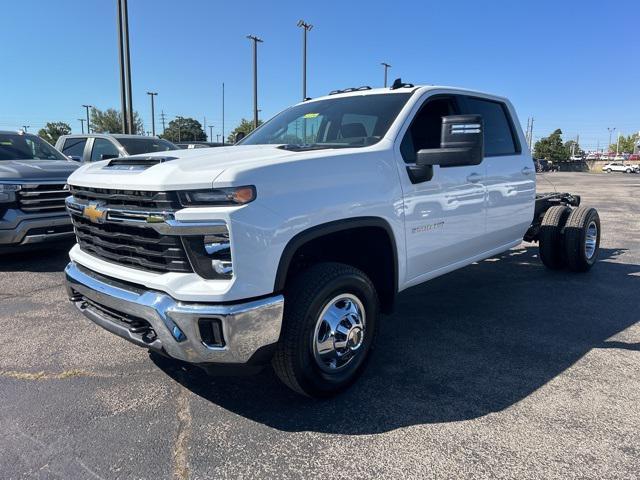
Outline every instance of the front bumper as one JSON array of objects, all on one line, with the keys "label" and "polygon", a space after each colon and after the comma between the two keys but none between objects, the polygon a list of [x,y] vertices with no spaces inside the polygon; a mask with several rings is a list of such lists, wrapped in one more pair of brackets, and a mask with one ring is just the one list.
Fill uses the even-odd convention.
[{"label": "front bumper", "polygon": [[11,209],[6,212],[4,216],[0,221],[0,246],[18,246],[27,245],[51,241],[58,241],[72,238],[74,234],[71,224],[70,216],[66,212],[52,215],[30,214],[26,214],[16,209]]},{"label": "front bumper", "polygon": [[[166,294],[103,276],[71,261],[65,269],[67,290],[69,298],[83,314],[95,323],[109,331],[136,344],[186,362],[201,364],[250,364],[260,350],[276,343],[279,337],[281,328],[284,300],[280,295],[239,304],[227,305],[178,301]],[[216,319],[222,326],[224,346],[209,346],[203,342],[198,322],[204,319]],[[139,325],[149,323],[153,335],[142,332]]]}]

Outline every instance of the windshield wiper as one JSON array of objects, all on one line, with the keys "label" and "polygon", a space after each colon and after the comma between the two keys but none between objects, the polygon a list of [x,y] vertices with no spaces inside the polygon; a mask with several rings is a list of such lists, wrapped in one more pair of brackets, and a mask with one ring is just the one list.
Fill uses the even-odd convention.
[{"label": "windshield wiper", "polygon": [[295,151],[321,150],[322,149],[348,148],[354,147],[355,146],[347,144],[339,143],[313,143],[311,144],[289,144],[281,145],[276,147],[284,150]]}]

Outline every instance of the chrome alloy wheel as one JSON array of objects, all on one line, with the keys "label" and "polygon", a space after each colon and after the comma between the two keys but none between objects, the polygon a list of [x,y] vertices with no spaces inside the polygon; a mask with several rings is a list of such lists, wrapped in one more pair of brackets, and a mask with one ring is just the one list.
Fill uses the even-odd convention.
[{"label": "chrome alloy wheel", "polygon": [[328,373],[336,373],[346,367],[363,351],[366,323],[364,305],[355,295],[345,293],[337,296],[330,300],[321,311],[315,327],[313,339],[313,352],[315,360],[320,369]]},{"label": "chrome alloy wheel", "polygon": [[598,230],[596,223],[593,221],[589,223],[589,224],[586,230],[585,239],[585,243],[584,247],[585,255],[587,259],[591,259],[595,254],[597,242]]}]

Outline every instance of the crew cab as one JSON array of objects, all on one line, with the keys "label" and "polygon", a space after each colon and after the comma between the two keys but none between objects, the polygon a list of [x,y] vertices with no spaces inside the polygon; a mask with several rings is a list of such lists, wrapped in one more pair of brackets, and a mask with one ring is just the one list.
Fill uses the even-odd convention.
[{"label": "crew cab", "polygon": [[112,159],[84,165],[69,180],[71,194],[66,203],[75,225],[78,244],[72,248],[66,272],[68,296],[81,312],[101,327],[136,344],[211,371],[223,366],[256,369],[270,362],[281,380],[296,392],[315,397],[330,396],[348,387],[363,370],[383,314],[392,311],[397,293],[438,276],[508,250],[524,240],[540,242],[540,258],[549,268],[586,271],[596,262],[601,228],[596,210],[579,207],[580,197],[566,193],[536,194],[536,172],[513,106],[506,98],[458,88],[410,85],[397,79],[390,89],[352,88],[304,101],[280,113],[233,146]]},{"label": "crew cab", "polygon": [[70,218],[65,209],[65,199],[69,193],[66,187],[67,178],[78,166],[77,162],[71,161],[39,137],[24,132],[0,131],[0,253],[12,252],[19,248],[50,242],[69,240],[73,238],[73,229]]},{"label": "crew cab", "polygon": [[83,134],[63,135],[56,141],[56,148],[71,159],[82,162],[91,162],[126,156],[156,152],[163,152],[180,149],[177,146],[167,140],[152,136],[120,134],[93,134]]}]

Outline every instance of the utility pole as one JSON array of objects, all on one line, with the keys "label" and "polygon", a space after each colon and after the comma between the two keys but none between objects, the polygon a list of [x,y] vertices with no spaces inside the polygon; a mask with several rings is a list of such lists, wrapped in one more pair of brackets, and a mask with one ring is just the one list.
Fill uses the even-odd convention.
[{"label": "utility pole", "polygon": [[612,133],[617,129],[614,127],[607,127],[607,129],[609,133],[609,142],[607,148],[607,153],[608,155],[609,151],[611,145],[611,141]]},{"label": "utility pole", "polygon": [[163,134],[164,134],[166,129],[165,126],[165,119],[166,115],[164,113],[162,109],[161,114],[161,116],[160,114],[163,130]]},{"label": "utility pole", "polygon": [[90,124],[89,109],[94,107],[91,105],[82,105],[86,110],[87,131],[88,134],[91,133]]},{"label": "utility pole", "polygon": [[383,66],[384,70],[384,86],[386,89],[387,85],[387,79],[388,75],[387,74],[389,68],[391,68],[391,65],[387,63],[383,62],[380,64]]},{"label": "utility pole", "polygon": [[530,128],[529,140],[530,146],[530,151],[532,155],[534,150],[533,133],[534,118],[532,115],[531,119]]},{"label": "utility pole", "polygon": [[119,68],[121,99],[121,123],[122,133],[128,133],[127,96],[125,67],[123,30],[122,23],[122,0],[117,0],[117,18],[118,38]]},{"label": "utility pole", "polygon": [[254,128],[255,130],[258,126],[258,100],[257,77],[257,44],[264,41],[254,35],[247,35],[246,38],[252,41],[253,53],[253,112],[254,116],[253,120]]},{"label": "utility pole", "polygon": [[129,135],[134,133],[134,114],[132,104],[132,89],[131,68],[130,55],[129,36],[128,13],[128,0],[118,0],[122,2],[122,23],[124,47],[126,74],[127,97],[128,131]]},{"label": "utility pole", "polygon": [[225,85],[223,81],[222,86],[222,143],[224,146],[225,140]]},{"label": "utility pole", "polygon": [[618,156],[619,152],[620,137],[621,133],[619,132],[618,132],[616,148],[616,156]]},{"label": "utility pole", "polygon": [[527,120],[527,124],[525,138],[527,143],[529,147],[531,147],[530,132],[530,117],[528,117]]},{"label": "utility pole", "polygon": [[84,123],[85,119],[81,118],[77,120],[79,120],[80,121],[81,125],[81,133],[84,134]]},{"label": "utility pole", "polygon": [[209,125],[209,130],[210,132],[209,137],[209,141],[212,142],[213,142],[213,132],[212,134],[213,125]]},{"label": "utility pole", "polygon": [[205,140],[207,139],[207,135],[206,133],[207,127],[206,116],[203,116],[203,129],[205,136]]},{"label": "utility pole", "polygon": [[155,130],[155,118],[154,101],[154,97],[158,95],[158,93],[156,92],[148,92],[146,93],[150,96],[151,102],[151,109],[152,129],[152,135],[154,136],[156,135]]},{"label": "utility pole", "polygon": [[216,141],[219,142],[220,140],[220,134],[216,134]]},{"label": "utility pole", "polygon": [[297,26],[303,29],[303,54],[302,77],[302,100],[304,101],[307,97],[307,34],[314,26],[310,24],[301,19],[297,24]]}]

